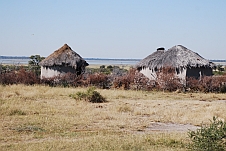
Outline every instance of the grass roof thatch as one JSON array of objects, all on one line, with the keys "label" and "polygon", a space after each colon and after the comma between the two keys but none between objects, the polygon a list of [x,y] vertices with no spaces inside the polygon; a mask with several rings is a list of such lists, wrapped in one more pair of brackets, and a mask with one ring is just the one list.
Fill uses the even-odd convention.
[{"label": "grass roof thatch", "polygon": [[84,66],[88,66],[89,65],[80,55],[75,52],[66,44],[64,44],[61,48],[55,51],[46,58],[39,63],[40,66],[50,67],[53,66],[67,66],[72,67],[76,69],[78,67]]},{"label": "grass roof thatch", "polygon": [[138,68],[148,67],[152,66],[152,65],[156,59],[157,59],[166,51],[162,50],[157,50],[157,51],[148,56],[136,64],[135,67]]},{"label": "grass roof thatch", "polygon": [[199,54],[192,51],[181,45],[177,45],[171,48],[166,51],[157,51],[147,57],[142,60],[137,64],[134,66],[138,69],[145,68],[149,67],[149,69],[160,69],[164,67],[169,67],[178,68],[182,67],[186,68],[197,67],[197,68],[202,67],[211,68],[215,67],[215,64],[205,59],[199,55]]}]

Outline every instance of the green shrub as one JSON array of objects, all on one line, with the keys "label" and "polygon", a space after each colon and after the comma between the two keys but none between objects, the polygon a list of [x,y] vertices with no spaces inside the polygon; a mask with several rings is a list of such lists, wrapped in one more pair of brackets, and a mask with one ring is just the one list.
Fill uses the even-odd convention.
[{"label": "green shrub", "polygon": [[215,117],[213,117],[213,121],[208,125],[202,125],[200,129],[198,129],[195,131],[190,131],[189,130],[188,135],[192,142],[189,147],[191,150],[206,151],[225,151],[226,149],[226,122],[224,122],[221,120],[219,120]]},{"label": "green shrub", "polygon": [[101,95],[99,92],[95,91],[95,89],[96,88],[92,87],[90,88],[85,92],[78,92],[74,95],[75,94],[71,94],[70,97],[74,97],[72,98],[79,100],[83,100],[88,101],[94,103],[101,103],[106,102],[106,99],[102,96]]},{"label": "green shrub", "polygon": [[101,65],[100,68],[103,69],[105,68],[105,65]]},{"label": "green shrub", "polygon": [[226,85],[222,85],[220,88],[220,92],[222,93],[226,93]]}]

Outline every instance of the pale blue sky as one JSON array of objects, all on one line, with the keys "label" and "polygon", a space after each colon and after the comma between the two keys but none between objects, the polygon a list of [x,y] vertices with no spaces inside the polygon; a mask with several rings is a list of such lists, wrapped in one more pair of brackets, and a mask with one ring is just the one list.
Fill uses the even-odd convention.
[{"label": "pale blue sky", "polygon": [[198,53],[206,59],[226,59],[226,0],[0,0],[0,55],[13,56],[28,56],[36,54],[43,56],[47,56],[66,43],[75,51],[85,58],[143,58],[152,53],[159,47],[165,47],[167,50],[175,45],[180,44]]}]

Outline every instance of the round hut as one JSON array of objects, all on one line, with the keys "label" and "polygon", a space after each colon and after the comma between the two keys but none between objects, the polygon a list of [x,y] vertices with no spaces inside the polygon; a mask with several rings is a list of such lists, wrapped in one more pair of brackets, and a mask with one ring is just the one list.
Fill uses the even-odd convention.
[{"label": "round hut", "polygon": [[176,69],[175,70],[175,75],[182,80],[186,80],[186,77],[190,77],[199,78],[204,75],[207,76],[212,76],[212,70],[215,66],[215,64],[206,59],[205,59],[199,55],[199,54],[192,51],[181,45],[177,45],[165,51],[161,49],[159,50],[158,50],[152,54],[142,60],[137,64],[135,66],[138,70],[150,79],[155,81],[157,77],[156,72],[159,71],[161,72],[161,69],[168,67]]},{"label": "round hut", "polygon": [[157,77],[156,73],[155,68],[150,68],[155,61],[156,60],[165,52],[165,49],[163,48],[158,48],[157,51],[151,54],[136,64],[135,67],[136,69],[147,77],[151,80],[155,80]]},{"label": "round hut", "polygon": [[70,72],[71,73],[79,75],[83,73],[85,71],[85,67],[89,65],[80,55],[75,52],[66,44],[64,44],[61,48],[55,51],[46,58],[39,63],[39,64],[41,67],[41,78],[49,78],[63,75]]}]

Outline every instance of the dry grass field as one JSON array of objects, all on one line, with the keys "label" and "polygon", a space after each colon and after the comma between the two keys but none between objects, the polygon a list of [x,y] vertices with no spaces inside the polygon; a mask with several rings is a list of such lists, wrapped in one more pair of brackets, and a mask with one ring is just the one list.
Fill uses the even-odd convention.
[{"label": "dry grass field", "polygon": [[50,150],[54,151],[59,150],[117,150],[160,150],[165,151],[169,150],[184,151],[189,141],[186,128],[194,128],[194,126],[200,126],[201,123],[209,123],[213,116],[217,116],[221,119],[226,119],[226,94],[205,93],[178,93],[134,91],[97,89],[98,92],[107,99],[107,103],[92,103],[81,100],[76,100],[70,97],[69,94],[74,94],[79,91],[85,91],[87,88],[71,88],[51,87],[38,85],[34,86],[15,85],[9,86],[0,86],[0,150],[28,150],[41,151]]}]

